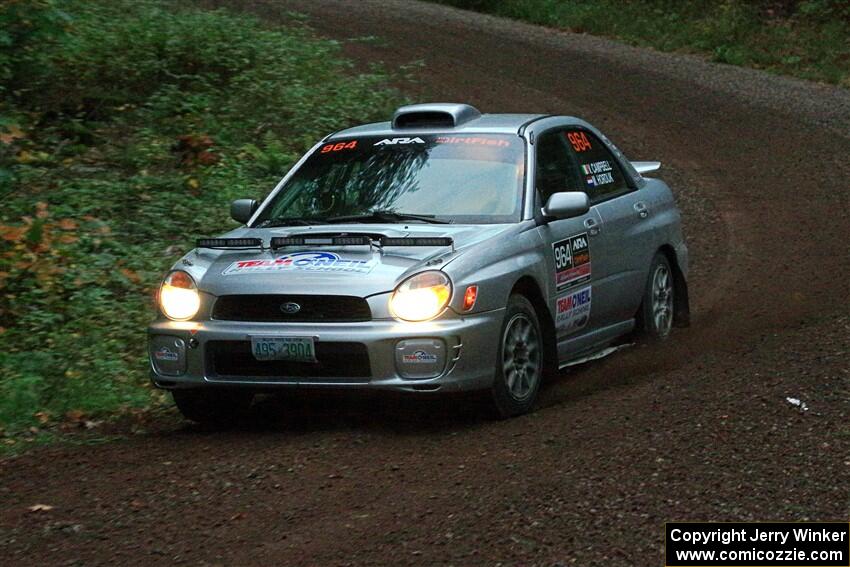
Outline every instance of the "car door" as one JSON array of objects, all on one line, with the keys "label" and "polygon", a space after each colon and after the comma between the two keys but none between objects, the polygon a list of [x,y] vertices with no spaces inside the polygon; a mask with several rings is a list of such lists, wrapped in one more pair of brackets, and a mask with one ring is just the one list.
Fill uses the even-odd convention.
[{"label": "car door", "polygon": [[651,214],[648,205],[609,147],[594,133],[588,129],[579,127],[567,131],[571,152],[577,161],[585,190],[589,196],[593,208],[600,216],[604,229],[600,237],[607,252],[598,264],[594,309],[600,325],[609,326],[631,319],[635,314],[640,302],[645,285],[644,278],[647,250],[653,239],[649,233],[652,229],[652,223],[648,221]]},{"label": "car door", "polygon": [[[592,208],[588,213],[574,218],[554,220],[539,226],[538,230],[546,248],[548,281],[547,286],[547,295],[554,318],[559,345],[570,339],[591,333],[600,326],[601,320],[596,316],[595,283],[595,262],[598,255],[604,255],[599,237],[602,221],[598,212]],[[535,183],[537,205],[542,206],[553,193],[568,191],[581,191],[578,162],[568,148],[565,128],[561,127],[543,132],[536,140]],[[561,352],[561,359],[567,353]]]}]

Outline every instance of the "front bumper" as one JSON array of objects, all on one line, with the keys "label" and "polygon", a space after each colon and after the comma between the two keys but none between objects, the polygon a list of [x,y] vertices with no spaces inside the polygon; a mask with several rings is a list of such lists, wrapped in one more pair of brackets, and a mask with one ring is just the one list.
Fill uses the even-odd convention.
[{"label": "front bumper", "polygon": [[[423,323],[407,323],[385,319],[353,323],[252,323],[229,321],[178,322],[167,320],[157,320],[148,329],[152,381],[159,387],[170,389],[224,386],[235,386],[263,390],[298,386],[346,389],[371,389],[422,392],[471,390],[489,388],[493,380],[497,345],[505,310],[496,310],[461,317],[453,314],[437,320]],[[368,376],[361,373],[351,376],[339,371],[333,376],[252,375],[250,369],[237,375],[219,372],[213,361],[218,344],[248,344],[252,335],[304,337],[315,337],[317,351],[324,344],[325,356],[336,357],[332,345],[356,346],[368,356]],[[400,363],[399,344],[402,340],[414,345],[431,343],[444,345],[445,352],[444,361],[434,377],[418,378]],[[347,356],[351,349],[340,349],[339,357]],[[346,366],[337,359],[334,367]]]}]

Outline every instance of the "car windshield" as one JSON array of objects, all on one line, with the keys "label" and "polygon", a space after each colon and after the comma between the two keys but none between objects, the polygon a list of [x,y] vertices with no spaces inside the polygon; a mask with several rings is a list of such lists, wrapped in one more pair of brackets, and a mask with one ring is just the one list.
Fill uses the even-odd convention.
[{"label": "car windshield", "polygon": [[321,146],[304,162],[264,209],[254,226],[266,226],[320,222],[417,222],[500,223],[517,222],[520,218],[524,172],[524,141],[515,135],[476,134],[463,136],[449,135],[420,135],[405,137],[360,137],[334,141]]}]

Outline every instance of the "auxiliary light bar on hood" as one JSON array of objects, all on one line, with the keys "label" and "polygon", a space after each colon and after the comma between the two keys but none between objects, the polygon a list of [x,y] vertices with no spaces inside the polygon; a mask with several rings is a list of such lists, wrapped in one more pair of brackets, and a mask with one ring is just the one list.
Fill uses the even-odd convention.
[{"label": "auxiliary light bar on hood", "polygon": [[449,237],[389,237],[384,235],[340,233],[342,234],[322,234],[296,235],[285,237],[272,237],[270,247],[274,249],[290,246],[335,246],[364,245],[368,246],[377,245],[381,247],[394,246],[453,246],[453,239]]},{"label": "auxiliary light bar on hood", "polygon": [[[299,246],[353,246],[357,245],[386,247],[391,246],[422,246],[426,247],[453,246],[453,239],[449,237],[391,237],[379,234],[367,233],[354,234],[348,233],[321,233],[319,234],[306,234],[271,238],[270,247],[273,250],[284,247]],[[196,241],[196,248],[219,249],[240,249],[263,248],[263,241],[259,238],[201,238]]]},{"label": "auxiliary light bar on hood", "polygon": [[196,248],[222,249],[239,249],[262,248],[262,240],[259,238],[201,238],[196,241]]}]

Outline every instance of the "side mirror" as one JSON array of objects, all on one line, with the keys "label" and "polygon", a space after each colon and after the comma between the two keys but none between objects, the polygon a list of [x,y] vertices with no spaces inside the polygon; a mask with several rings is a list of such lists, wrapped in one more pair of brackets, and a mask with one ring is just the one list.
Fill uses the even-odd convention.
[{"label": "side mirror", "polygon": [[232,218],[241,224],[247,224],[247,223],[256,211],[259,205],[259,202],[253,199],[237,199],[231,203],[230,210],[230,214]]},{"label": "side mirror", "polygon": [[590,205],[589,199],[586,193],[580,192],[559,192],[551,195],[541,211],[545,218],[563,219],[570,218],[585,214],[589,211]]}]

